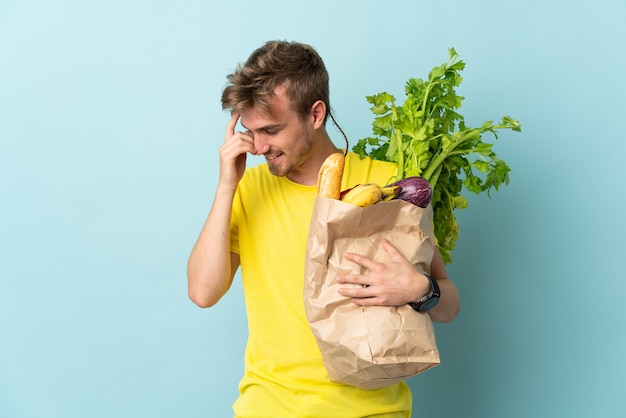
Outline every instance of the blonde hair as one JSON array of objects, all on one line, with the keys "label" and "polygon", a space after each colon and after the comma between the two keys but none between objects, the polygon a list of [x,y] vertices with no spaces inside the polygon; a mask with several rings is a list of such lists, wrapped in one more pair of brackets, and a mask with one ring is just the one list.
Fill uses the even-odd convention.
[{"label": "blonde hair", "polygon": [[313,104],[320,99],[326,106],[326,115],[324,123],[330,114],[329,91],[329,76],[323,61],[313,47],[304,43],[281,41],[269,41],[253,52],[245,63],[237,66],[236,71],[227,76],[229,83],[222,92],[222,109],[230,109],[232,113],[238,113],[253,106],[269,113],[267,98],[273,96],[276,86],[283,86],[293,108],[300,117],[305,117],[309,112]]}]

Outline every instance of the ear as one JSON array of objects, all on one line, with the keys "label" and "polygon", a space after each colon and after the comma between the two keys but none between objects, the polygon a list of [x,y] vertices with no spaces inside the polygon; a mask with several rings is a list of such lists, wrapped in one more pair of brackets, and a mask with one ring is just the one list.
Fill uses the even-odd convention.
[{"label": "ear", "polygon": [[326,105],[323,100],[318,100],[312,105],[311,110],[311,116],[314,128],[317,129],[323,126],[326,116]]}]

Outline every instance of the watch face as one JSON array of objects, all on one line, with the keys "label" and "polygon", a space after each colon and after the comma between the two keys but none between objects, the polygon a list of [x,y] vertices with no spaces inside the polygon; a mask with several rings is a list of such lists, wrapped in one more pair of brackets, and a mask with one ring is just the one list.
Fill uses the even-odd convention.
[{"label": "watch face", "polygon": [[431,309],[435,306],[436,306],[439,300],[439,298],[435,297],[427,300],[422,303],[421,308],[420,306],[421,311],[427,311]]}]

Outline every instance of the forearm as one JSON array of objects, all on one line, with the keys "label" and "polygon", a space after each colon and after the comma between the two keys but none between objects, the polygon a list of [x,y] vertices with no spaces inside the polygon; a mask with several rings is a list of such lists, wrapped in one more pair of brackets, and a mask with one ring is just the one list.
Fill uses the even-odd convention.
[{"label": "forearm", "polygon": [[198,238],[191,252],[188,262],[188,294],[192,301],[201,307],[209,307],[215,304],[229,289],[236,266],[232,266],[230,247],[230,223],[234,191],[218,187],[210,212]]},{"label": "forearm", "polygon": [[439,301],[435,307],[428,311],[433,321],[438,322],[451,322],[458,314],[460,310],[460,299],[457,287],[449,278],[441,255],[438,249],[435,252],[431,265],[431,276],[436,280],[440,290],[440,297]]},{"label": "forearm", "polygon": [[440,299],[436,306],[429,310],[428,312],[434,322],[451,322],[458,315],[460,308],[459,293],[454,283],[449,278],[444,278],[440,279],[436,279],[441,293]]}]

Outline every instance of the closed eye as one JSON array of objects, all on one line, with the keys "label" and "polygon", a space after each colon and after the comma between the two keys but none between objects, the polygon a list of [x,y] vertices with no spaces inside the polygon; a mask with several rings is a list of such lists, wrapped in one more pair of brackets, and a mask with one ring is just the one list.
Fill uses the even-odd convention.
[{"label": "closed eye", "polygon": [[265,135],[269,136],[273,136],[278,134],[285,128],[285,124],[273,124],[271,125],[263,126],[251,131],[256,133]]},{"label": "closed eye", "polygon": [[269,136],[273,136],[279,133],[283,128],[283,126],[279,125],[277,126],[270,126],[259,129],[260,132]]}]

